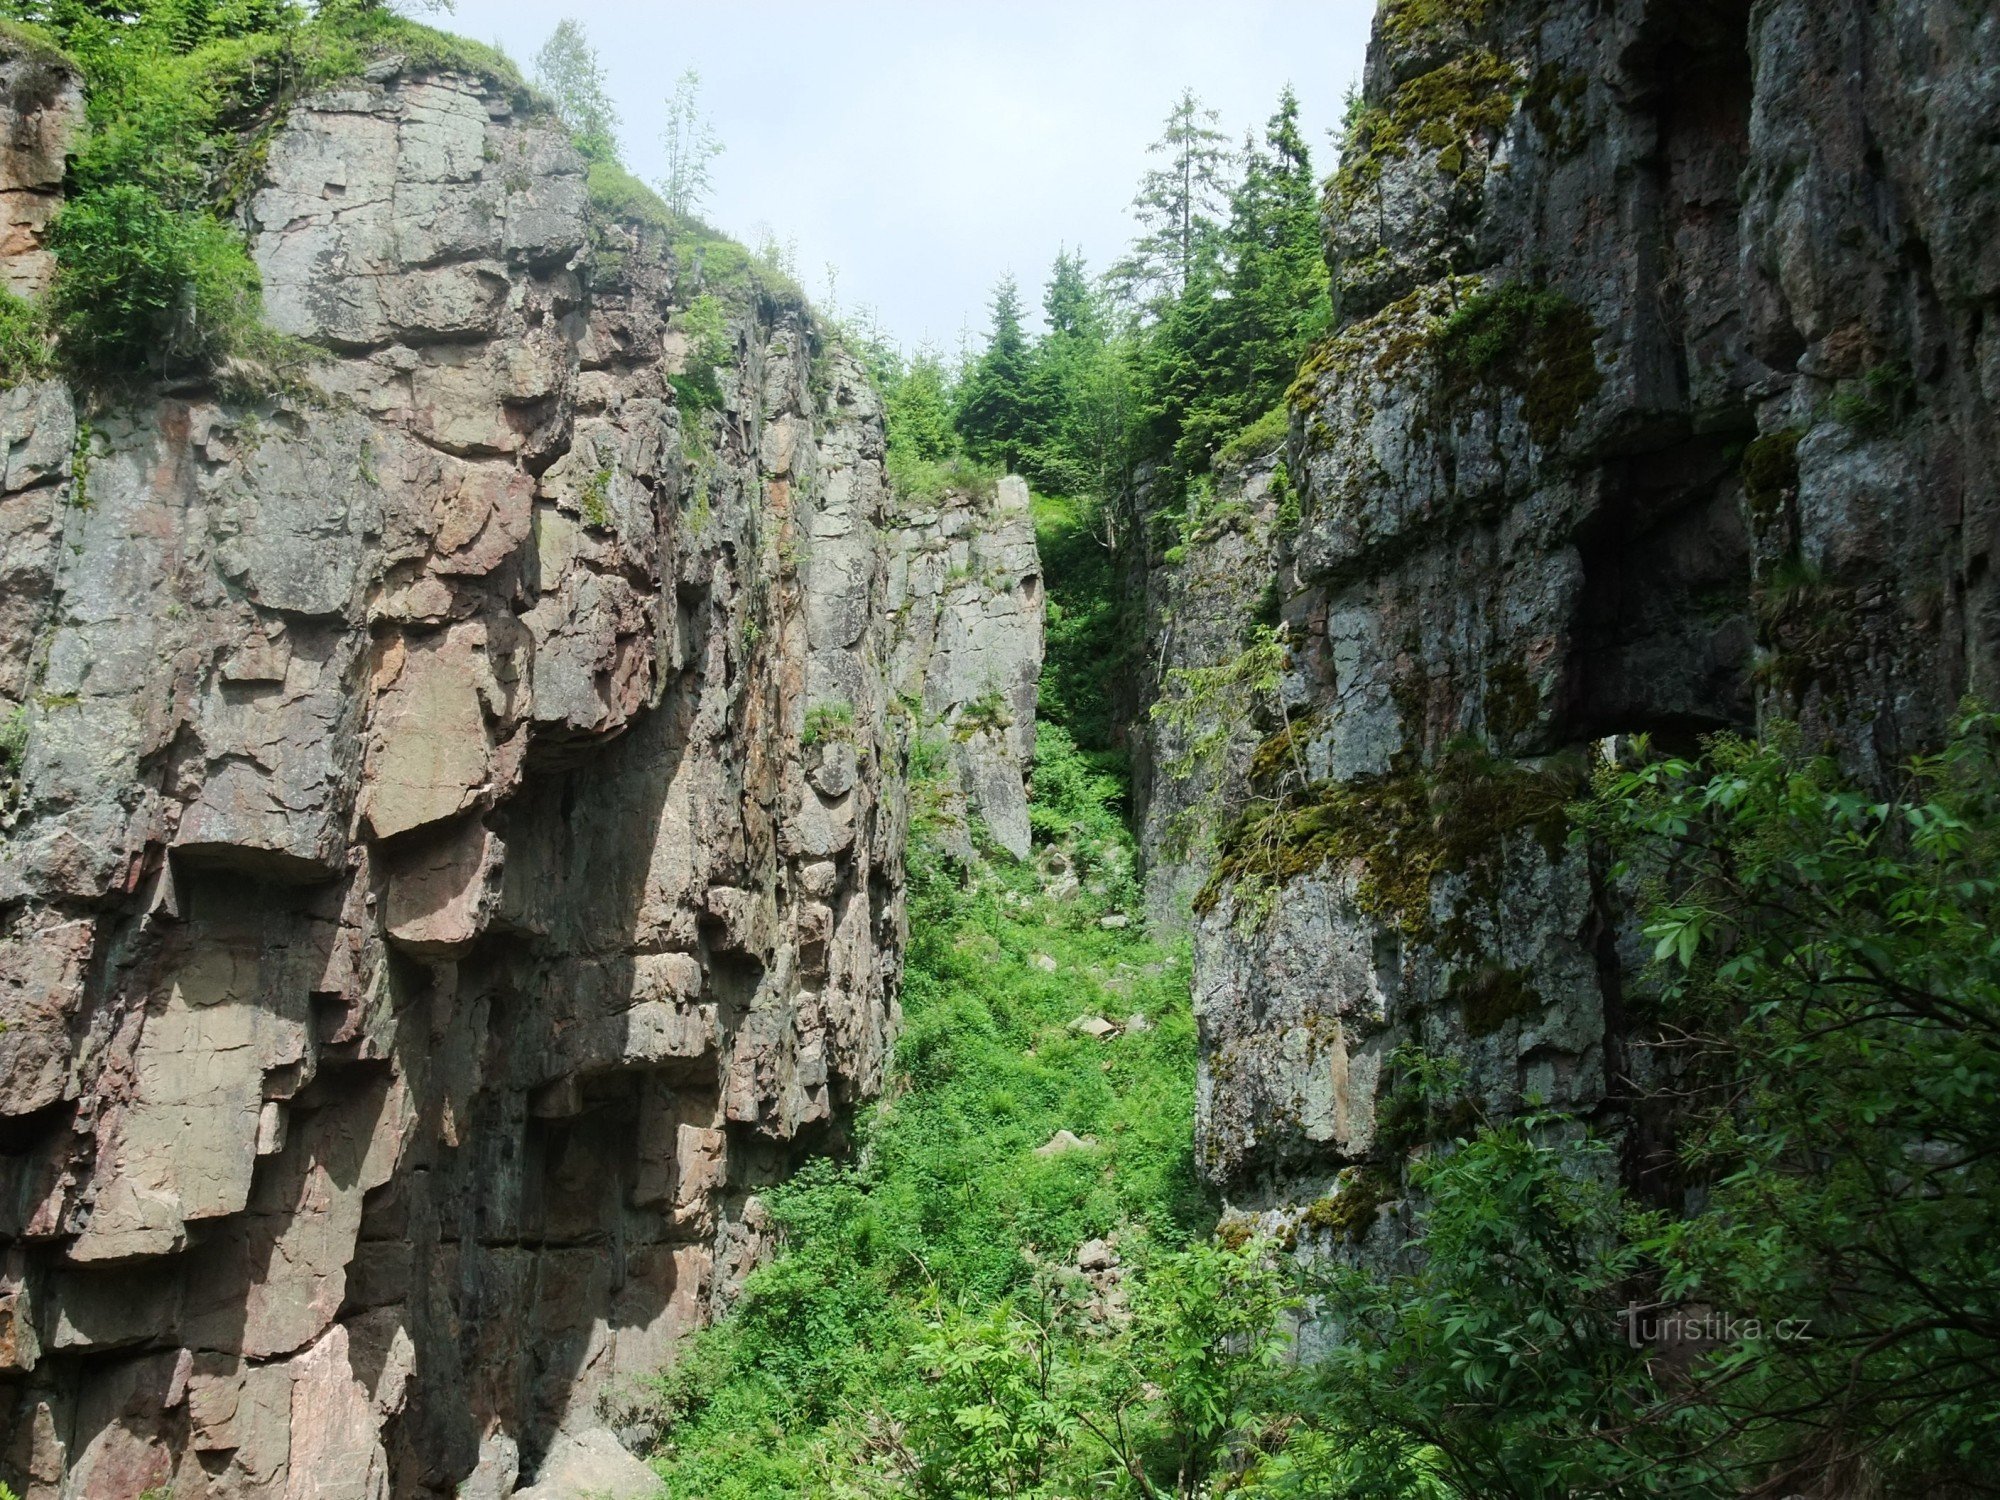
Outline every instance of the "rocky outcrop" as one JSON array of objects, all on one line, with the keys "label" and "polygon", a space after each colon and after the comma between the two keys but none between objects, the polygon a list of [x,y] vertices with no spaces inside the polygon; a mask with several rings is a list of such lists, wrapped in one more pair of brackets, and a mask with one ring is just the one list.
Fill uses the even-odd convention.
[{"label": "rocky outcrop", "polygon": [[1032,850],[1025,776],[1033,756],[1037,690],[1043,654],[1044,591],[1026,482],[1008,475],[989,490],[947,490],[934,502],[906,501],[896,514],[887,604],[895,620],[897,647],[891,668],[895,690],[947,750],[940,770],[946,799],[941,821],[961,858],[974,854],[973,817],[994,845],[1021,860]]},{"label": "rocky outcrop", "polygon": [[[1148,644],[1132,699],[1137,704],[1157,703],[1174,670],[1205,669],[1241,656],[1260,627],[1277,626],[1276,550],[1279,529],[1295,519],[1289,471],[1283,452],[1276,450],[1218,464],[1206,511],[1184,518],[1185,541],[1128,559],[1124,572],[1143,612],[1143,633]],[[1148,919],[1158,928],[1181,931],[1189,925],[1228,813],[1245,801],[1250,763],[1264,735],[1253,715],[1227,713],[1228,704],[1188,725],[1166,717],[1148,717],[1132,737],[1137,831]],[[1124,551],[1138,552],[1146,533],[1130,527]],[[1156,476],[1132,508],[1142,514],[1149,509]]]},{"label": "rocky outcrop", "polygon": [[19,297],[36,297],[48,287],[53,271],[53,258],[44,245],[45,230],[60,204],[67,149],[84,122],[84,95],[72,66],[42,44],[0,22],[0,116],[8,125],[0,144],[0,268],[6,290]]},{"label": "rocky outcrop", "polygon": [[[992,690],[1006,709],[968,731],[973,793],[990,824],[1014,830],[1039,648],[1039,580],[1008,500],[915,518],[890,507],[876,395],[799,304],[597,212],[561,127],[489,79],[387,66],[294,107],[248,209],[271,322],[330,351],[301,382],[248,402],[198,385],[90,401],[52,381],[0,394],[6,461],[0,508],[0,1005],[0,1474],[28,1500],[46,1497],[505,1493],[553,1454],[598,1473],[601,1409],[726,1299],[769,1247],[757,1190],[839,1139],[847,1111],[877,1088],[895,1028],[910,690],[959,723]],[[19,56],[1,67],[15,145],[6,191],[47,193],[61,169],[52,119],[75,119],[73,82],[24,83]],[[38,243],[9,245],[16,286],[40,278]],[[696,301],[724,318],[726,349],[688,328]],[[982,595],[949,574],[959,562],[1005,583]]]},{"label": "rocky outcrop", "polygon": [[[1341,327],[1310,358],[1296,390],[1289,466],[1302,514],[1263,554],[1280,583],[1292,665],[1280,694],[1260,706],[1267,794],[1289,810],[1226,842],[1196,926],[1200,1160],[1236,1208],[1298,1235],[1308,1251],[1391,1245],[1409,1121],[1383,1129],[1395,1049],[1407,1043],[1462,1061],[1479,1104],[1503,1114],[1532,1097],[1621,1128],[1639,1066],[1624,1004],[1638,965],[1597,862],[1565,840],[1561,809],[1598,741],[1643,732],[1688,749],[1702,731],[1794,718],[1866,779],[1938,740],[1960,695],[2000,689],[2000,598],[1993,565],[2000,492],[2000,265],[1993,129],[2000,116],[2000,19],[1981,7],[1776,0],[1584,4],[1390,0],[1378,15],[1359,124],[1325,200]],[[1216,643],[1181,635],[1166,664],[1212,661]],[[1646,1133],[1627,1129],[1634,1171],[1643,1175]]]}]

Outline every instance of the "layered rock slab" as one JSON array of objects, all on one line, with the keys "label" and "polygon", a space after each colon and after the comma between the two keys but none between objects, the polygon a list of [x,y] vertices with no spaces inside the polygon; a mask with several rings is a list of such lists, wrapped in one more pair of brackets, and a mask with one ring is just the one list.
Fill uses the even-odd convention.
[{"label": "layered rock slab", "polygon": [[[1326,196],[1326,231],[1342,324],[1305,362],[1283,461],[1299,507],[1284,524],[1252,523],[1183,563],[1142,559],[1160,666],[1213,666],[1261,615],[1285,628],[1291,671],[1205,787],[1153,785],[1146,803],[1154,905],[1170,912],[1219,867],[1170,853],[1166,825],[1194,798],[1292,797],[1321,842],[1225,864],[1194,915],[1201,1051],[1198,1153],[1234,1209],[1311,1252],[1393,1256],[1408,1231],[1400,1168],[1423,1140],[1380,1128],[1399,1046],[1462,1063],[1472,1099],[1491,1117],[1540,1101],[1624,1135],[1635,1181],[1650,1172],[1645,1039],[1628,1017],[1644,963],[1601,862],[1565,843],[1559,809],[1601,744],[1643,732],[1677,750],[1709,731],[1794,719],[1867,783],[1939,740],[1962,693],[1991,697],[2000,662],[1992,557],[1999,514],[1991,193],[1967,180],[2000,101],[2000,31],[1985,14],[1933,6],[1622,2],[1608,5],[1384,5],[1355,130]],[[1352,1219],[1331,1207],[1351,1190],[1384,1208]],[[1172,756],[1156,728],[1139,758]]]},{"label": "layered rock slab", "polygon": [[[177,1496],[429,1495],[534,1482],[545,1460],[595,1452],[624,1391],[726,1302],[771,1245],[758,1190],[840,1139],[849,1112],[878,1088],[894,1028],[901,945],[907,661],[980,656],[1030,723],[1039,610],[1014,611],[1028,634],[1003,650],[973,624],[941,648],[942,616],[897,624],[911,525],[889,499],[876,394],[800,305],[747,283],[716,284],[653,231],[599,217],[561,127],[488,79],[387,68],[294,106],[248,209],[270,319],[327,350],[302,392],[237,403],[196,387],[96,404],[81,447],[78,394],[48,382],[0,394],[7,460],[0,506],[0,718],[25,730],[0,801],[0,1475],[28,1500],[166,1491]],[[728,329],[710,400],[691,401],[683,316],[711,296]],[[1012,517],[979,512],[954,533],[1021,584],[1038,580]],[[74,98],[73,79],[35,94],[2,68],[21,143]],[[1013,786],[981,783],[998,820],[1019,804],[1028,730],[1011,742]],[[18,247],[8,273],[32,282],[44,269]]]}]

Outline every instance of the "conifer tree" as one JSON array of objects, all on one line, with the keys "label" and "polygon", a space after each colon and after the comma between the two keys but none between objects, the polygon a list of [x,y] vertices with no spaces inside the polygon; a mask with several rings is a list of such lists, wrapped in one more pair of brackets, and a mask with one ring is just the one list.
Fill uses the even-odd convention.
[{"label": "conifer tree", "polygon": [[1112,282],[1126,300],[1155,308],[1184,294],[1196,276],[1203,257],[1211,251],[1228,198],[1224,178],[1228,157],[1223,134],[1215,128],[1218,112],[1205,108],[1191,89],[1185,89],[1170,110],[1162,136],[1148,148],[1165,163],[1146,172],[1131,208],[1143,229],[1127,257],[1112,270]]},{"label": "conifer tree", "polygon": [[890,384],[886,403],[890,449],[898,456],[922,462],[938,462],[952,457],[959,443],[953,426],[949,376],[936,352],[928,347],[920,349]]},{"label": "conifer tree", "polygon": [[972,456],[1016,468],[1025,449],[1030,353],[1023,328],[1018,284],[1010,273],[997,284],[992,307],[992,330],[985,350],[969,369],[960,387],[957,426]]},{"label": "conifer tree", "polygon": [[1145,451],[1187,474],[1205,471],[1215,450],[1278,403],[1307,346],[1329,321],[1328,280],[1321,249],[1317,195],[1308,148],[1299,129],[1297,96],[1287,86],[1261,138],[1247,138],[1239,159],[1242,172],[1231,190],[1229,224],[1213,237],[1213,252],[1199,257],[1180,296],[1161,305],[1145,336],[1142,357],[1141,441]]}]

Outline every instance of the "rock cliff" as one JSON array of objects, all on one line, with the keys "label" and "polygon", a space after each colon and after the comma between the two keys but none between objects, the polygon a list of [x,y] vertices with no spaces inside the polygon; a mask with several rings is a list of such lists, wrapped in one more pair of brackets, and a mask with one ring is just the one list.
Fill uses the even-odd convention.
[{"label": "rock cliff", "polygon": [[[1795,719],[1866,779],[1938,739],[1960,695],[2000,693],[2000,584],[1993,569],[2000,493],[2000,16],[1980,5],[1809,0],[1620,0],[1592,5],[1511,0],[1389,0],[1378,13],[1358,121],[1324,205],[1339,321],[1295,386],[1287,463],[1297,514],[1232,538],[1220,606],[1154,643],[1164,667],[1212,663],[1254,619],[1254,584],[1277,577],[1291,668],[1230,763],[1235,805],[1283,809],[1239,824],[1199,871],[1155,874],[1156,900],[1198,886],[1196,998],[1203,1047],[1198,1152],[1233,1206],[1317,1251],[1393,1247],[1408,1121],[1383,1128],[1393,1049],[1410,1042],[1462,1061],[1485,1108],[1505,1113],[1532,1096],[1623,1130],[1638,1177],[1655,1145],[1629,1109],[1639,1043],[1624,1016],[1638,961],[1598,860],[1566,842],[1562,810],[1599,742],[1643,732],[1676,749],[1708,730]],[[1209,558],[1156,567],[1150,588],[1191,612]],[[1149,841],[1185,793],[1153,796]]]},{"label": "rock cliff", "polygon": [[[293,107],[246,212],[270,322],[326,351],[300,382],[250,400],[201,383],[93,395],[47,380],[0,393],[0,823],[0,1478],[38,1497],[505,1494],[727,1298],[769,1246],[757,1190],[840,1139],[845,1115],[878,1087],[897,1017],[907,750],[924,714],[960,723],[967,784],[1003,844],[1026,836],[1021,784],[1040,648],[1039,572],[1016,489],[911,515],[890,500],[876,394],[795,297],[592,207],[583,165],[552,118],[493,79],[388,65]],[[59,65],[0,41],[8,285],[34,292],[80,93]]]}]

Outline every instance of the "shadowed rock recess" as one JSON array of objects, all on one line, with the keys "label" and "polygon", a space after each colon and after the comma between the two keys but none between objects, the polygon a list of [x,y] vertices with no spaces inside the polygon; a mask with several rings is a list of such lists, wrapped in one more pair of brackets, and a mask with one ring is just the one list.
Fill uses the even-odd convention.
[{"label": "shadowed rock recess", "polygon": [[[1145,578],[1157,666],[1205,666],[1228,654],[1260,613],[1286,627],[1292,652],[1282,703],[1239,737],[1230,762],[1191,788],[1162,772],[1177,746],[1155,730],[1141,759],[1153,906],[1196,906],[1200,1159],[1237,1214],[1317,1254],[1391,1254],[1410,1229],[1400,1170],[1414,1142],[1377,1128],[1392,1049],[1408,1041],[1464,1063],[1478,1104],[1497,1118],[1536,1098],[1621,1132],[1635,1181],[1662,1163],[1633,1089],[1644,1062],[1623,998],[1646,953],[1610,914],[1603,868],[1563,838],[1562,813],[1596,741],[1644,732],[1678,750],[1709,730],[1797,719],[1866,782],[1939,741],[1962,694],[2000,700],[2000,195],[2000,15],[1984,4],[1751,0],[1389,0],[1377,16],[1357,130],[1327,191],[1325,221],[1339,320],[1293,387],[1287,509],[1268,496],[1273,459],[1217,481],[1232,529],[1180,564],[1152,557]],[[1223,837],[1220,857],[1174,858],[1167,827],[1197,793],[1236,803],[1259,775],[1297,798],[1297,819]]]},{"label": "shadowed rock recess", "polygon": [[[903,926],[904,766],[920,715],[951,719],[966,794],[1004,843],[1026,842],[1021,783],[1040,655],[1040,572],[1018,485],[901,514],[885,486],[880,407],[862,371],[783,293],[718,288],[728,327],[713,406],[676,395],[694,350],[681,317],[708,283],[655,232],[602,219],[562,128],[484,78],[393,69],[302,101],[274,140],[247,214],[270,322],[331,350],[301,395],[235,404],[201,385],[92,401],[51,380],[0,394],[0,716],[27,731],[0,795],[0,1473],[27,1498],[132,1496],[504,1494],[538,1466],[599,1490],[619,1475],[599,1402],[717,1310],[771,1247],[756,1191],[839,1138],[845,1116],[878,1088],[895,1026]],[[7,284],[34,292],[80,94],[57,63],[16,54],[0,62]]]}]

